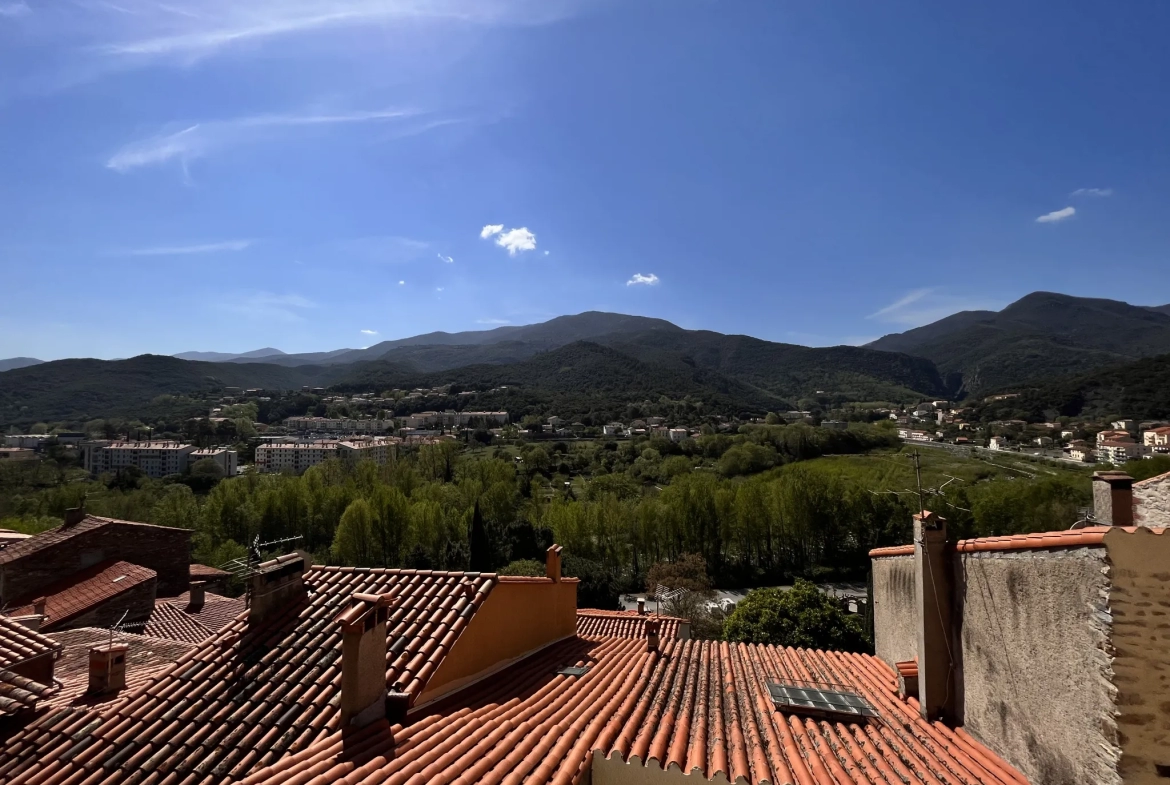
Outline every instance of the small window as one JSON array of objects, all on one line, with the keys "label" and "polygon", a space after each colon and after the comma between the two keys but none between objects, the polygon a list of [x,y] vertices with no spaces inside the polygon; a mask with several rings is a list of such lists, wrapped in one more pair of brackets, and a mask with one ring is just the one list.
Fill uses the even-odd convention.
[{"label": "small window", "polygon": [[802,714],[819,717],[848,717],[857,718],[876,717],[877,713],[865,698],[843,686],[826,683],[794,681],[768,683],[768,690],[776,708],[789,713]]}]

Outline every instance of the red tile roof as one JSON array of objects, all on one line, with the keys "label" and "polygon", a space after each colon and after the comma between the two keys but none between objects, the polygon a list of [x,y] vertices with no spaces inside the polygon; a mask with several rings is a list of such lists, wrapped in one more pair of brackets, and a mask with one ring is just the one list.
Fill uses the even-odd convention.
[{"label": "red tile roof", "polygon": [[[915,702],[897,699],[895,672],[872,656],[700,641],[670,642],[660,656],[646,651],[642,642],[626,638],[573,639],[553,646],[410,717],[404,726],[378,722],[358,731],[333,732],[302,751],[254,772],[243,785],[385,785],[407,781],[501,783],[574,783],[588,775],[591,764],[678,770],[709,781],[725,774],[732,782],[822,785],[853,783],[959,783],[963,785],[1027,785],[1017,772],[964,733],[920,719]],[[818,720],[781,712],[771,702],[765,683],[774,679],[818,680],[837,684],[863,695],[880,714],[875,721],[846,718]],[[589,667],[583,676],[560,675],[556,671],[567,664]]]},{"label": "red tile roof", "polygon": [[61,683],[61,691],[52,697],[49,703],[55,707],[91,707],[119,701],[129,696],[132,692],[163,672],[194,648],[194,644],[122,632],[113,636],[114,643],[126,643],[129,647],[126,654],[126,688],[118,693],[94,697],[85,695],[88,686],[89,648],[110,642],[110,630],[101,628],[83,627],[55,633],[53,637],[63,646],[63,654],[55,666],[54,678]]},{"label": "red tile roof", "polygon": [[222,629],[247,610],[243,598],[229,598],[210,593],[206,594],[203,606],[198,609],[190,608],[190,594],[186,593],[178,597],[157,600],[154,610],[142,631],[145,635],[193,643],[197,643]]},{"label": "red tile roof", "polygon": [[6,669],[0,668],[0,716],[17,714],[21,712],[32,710],[36,708],[38,701],[42,701],[56,691],[57,687],[38,683]]},{"label": "red tile roof", "polygon": [[387,622],[387,685],[416,698],[495,584],[495,574],[324,567],[313,567],[303,574],[308,596],[288,605],[261,624],[252,626],[244,616],[204,641],[142,687],[99,716],[70,709],[34,721],[14,736],[0,753],[0,780],[9,785],[48,778],[55,782],[80,781],[99,769],[106,784],[141,778],[153,772],[177,782],[216,782],[238,777],[303,748],[339,725],[341,630],[332,621],[355,593],[379,594],[393,590],[399,599]]},{"label": "red tile roof", "polygon": [[676,617],[651,614],[639,614],[636,610],[622,611],[591,609],[578,609],[577,614],[576,634],[585,637],[620,637],[645,639],[645,621],[650,618],[657,618],[660,622],[659,636],[661,640],[671,640],[679,638],[679,625],[690,621]]},{"label": "red tile roof", "polygon": [[915,545],[910,545],[890,546],[886,547],[876,548],[869,551],[869,557],[874,558],[911,555],[915,554]]},{"label": "red tile roof", "polygon": [[[1106,534],[1111,531],[1136,532],[1136,527],[1090,526],[1078,529],[1001,536],[960,540],[956,545],[956,551],[963,553],[998,551],[1029,550],[1074,547],[1087,547],[1103,545]],[[874,549],[869,552],[870,557],[875,558],[894,556],[914,555],[914,545],[905,545]],[[1162,534],[1166,529],[1162,527],[1150,527],[1148,530],[1156,534]]]},{"label": "red tile roof", "polygon": [[153,529],[166,528],[155,525],[89,515],[72,526],[63,525],[34,535],[26,539],[15,542],[0,550],[0,565],[4,565],[41,550],[67,541],[78,534],[96,530],[110,524],[144,527]]},{"label": "red tile roof", "polygon": [[[46,598],[45,618],[41,628],[46,631],[59,628],[70,620],[93,609],[146,582],[155,580],[157,575],[154,570],[124,561],[107,560],[75,573],[37,592],[38,597]],[[32,602],[35,597],[24,597],[16,602],[24,604],[7,611],[8,616],[30,615],[34,612]]]},{"label": "red tile roof", "polygon": [[60,651],[61,647],[56,641],[38,632],[34,631],[11,619],[0,615],[0,668],[9,668],[20,663],[48,654]]},{"label": "red tile roof", "polygon": [[210,581],[222,580],[230,577],[231,573],[211,566],[194,563],[189,566],[189,575],[191,580],[212,580]]}]

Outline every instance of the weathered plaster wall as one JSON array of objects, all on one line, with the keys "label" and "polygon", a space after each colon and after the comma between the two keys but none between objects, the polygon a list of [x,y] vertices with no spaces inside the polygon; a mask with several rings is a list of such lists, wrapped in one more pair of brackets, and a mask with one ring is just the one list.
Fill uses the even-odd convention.
[{"label": "weathered plaster wall", "polygon": [[918,624],[914,556],[875,557],[872,561],[873,579],[875,654],[892,666],[896,662],[914,659],[917,653],[917,628]]},{"label": "weathered plaster wall", "polygon": [[1114,684],[1117,689],[1117,725],[1122,751],[1120,771],[1126,785],[1166,783],[1166,778],[1158,775],[1156,766],[1170,767],[1170,533],[1154,534],[1148,529],[1139,528],[1134,534],[1115,529],[1107,534],[1105,541],[1111,567],[1112,587],[1110,601],[1113,616]]},{"label": "weathered plaster wall", "polygon": [[1139,526],[1170,526],[1170,472],[1138,482],[1133,485],[1133,496],[1135,523]]},{"label": "weathered plaster wall", "polygon": [[984,552],[956,556],[956,593],[961,612],[961,683],[964,725],[969,732],[1014,765],[1034,785],[1065,785],[1069,783],[1118,784],[1118,735],[1114,719],[1112,673],[1109,650],[1110,627],[1108,566],[1104,547],[1051,550]]}]

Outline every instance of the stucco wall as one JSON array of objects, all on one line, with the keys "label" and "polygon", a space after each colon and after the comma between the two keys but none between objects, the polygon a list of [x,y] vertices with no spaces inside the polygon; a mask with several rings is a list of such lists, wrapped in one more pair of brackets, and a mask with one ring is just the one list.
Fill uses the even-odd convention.
[{"label": "stucco wall", "polygon": [[1133,487],[1133,496],[1135,523],[1140,526],[1170,526],[1170,472],[1135,483]]},{"label": "stucco wall", "polygon": [[962,617],[961,656],[962,713],[965,729],[1020,770],[1032,785],[1065,785],[1069,783],[1120,784],[1116,766],[1120,752],[1114,716],[1109,647],[1110,626],[1108,569],[1104,547],[1054,550],[983,552],[957,556],[956,589]]},{"label": "stucco wall", "polygon": [[872,560],[873,584],[875,654],[892,666],[896,662],[914,659],[917,653],[917,628],[918,624],[914,560],[913,556],[878,557]]},{"label": "stucco wall", "polygon": [[419,706],[505,666],[525,655],[551,643],[576,634],[576,603],[578,580],[572,579],[555,582],[544,579],[513,582],[503,579],[494,585],[481,606],[427,683],[425,690],[414,703]]},{"label": "stucco wall", "polygon": [[1133,534],[1115,529],[1107,534],[1105,543],[1111,565],[1112,589],[1110,599],[1113,616],[1114,684],[1117,690],[1117,725],[1122,751],[1120,771],[1126,785],[1165,783],[1166,779],[1157,775],[1156,765],[1170,767],[1170,532],[1157,535],[1140,528]]}]

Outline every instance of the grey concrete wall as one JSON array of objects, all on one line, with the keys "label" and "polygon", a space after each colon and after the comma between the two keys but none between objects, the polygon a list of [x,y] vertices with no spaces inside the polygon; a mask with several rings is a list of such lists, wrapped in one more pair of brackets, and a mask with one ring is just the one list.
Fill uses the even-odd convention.
[{"label": "grey concrete wall", "polygon": [[1170,767],[1170,532],[1155,535],[1148,529],[1140,528],[1132,534],[1119,530],[1110,531],[1104,540],[1111,565],[1112,588],[1110,598],[1113,620],[1113,682],[1116,688],[1117,724],[1122,753],[1119,769],[1126,785],[1166,783],[1166,777],[1158,774],[1158,766]]},{"label": "grey concrete wall", "polygon": [[896,556],[872,559],[873,578],[875,654],[892,666],[896,662],[914,659],[917,653],[917,628],[918,624],[914,560],[914,556]]},{"label": "grey concrete wall", "polygon": [[1133,487],[1133,496],[1135,523],[1140,526],[1170,526],[1170,472],[1135,483]]},{"label": "grey concrete wall", "polygon": [[956,594],[961,613],[961,710],[966,730],[1014,765],[1034,785],[1065,785],[1069,783],[1120,784],[1117,768],[1120,750],[1114,711],[1110,644],[1109,581],[1105,547],[1039,551],[1009,551],[963,554],[956,557]]}]

